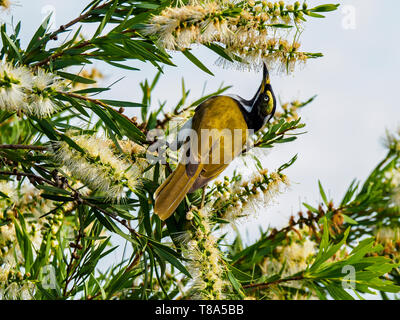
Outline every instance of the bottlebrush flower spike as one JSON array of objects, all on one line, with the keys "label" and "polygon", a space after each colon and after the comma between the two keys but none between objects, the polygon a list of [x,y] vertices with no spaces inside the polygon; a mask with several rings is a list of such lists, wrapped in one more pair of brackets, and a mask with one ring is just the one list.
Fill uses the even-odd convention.
[{"label": "bottlebrush flower spike", "polygon": [[63,164],[71,173],[75,178],[86,184],[92,189],[104,193],[107,198],[115,200],[118,202],[123,198],[125,192],[124,188],[128,188],[133,191],[138,187],[143,168],[140,164],[132,163],[126,158],[115,153],[113,149],[113,145],[111,141],[102,137],[83,135],[78,136],[69,136],[84,152],[79,151],[72,148],[65,142],[60,142],[54,143],[53,150],[55,159]]}]

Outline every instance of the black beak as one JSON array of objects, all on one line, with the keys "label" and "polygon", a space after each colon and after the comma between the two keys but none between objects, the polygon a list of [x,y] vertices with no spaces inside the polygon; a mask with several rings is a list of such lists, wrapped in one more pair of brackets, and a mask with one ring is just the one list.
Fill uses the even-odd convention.
[{"label": "black beak", "polygon": [[269,72],[267,67],[265,63],[263,63],[263,76],[261,84],[252,100],[250,100],[250,104],[254,106],[256,104],[260,101],[258,100],[263,100],[265,96],[265,94],[268,88],[270,89],[271,88],[270,83]]},{"label": "black beak", "polygon": [[263,83],[266,84],[267,84],[268,81],[269,83],[269,74],[268,69],[264,61],[263,63]]}]

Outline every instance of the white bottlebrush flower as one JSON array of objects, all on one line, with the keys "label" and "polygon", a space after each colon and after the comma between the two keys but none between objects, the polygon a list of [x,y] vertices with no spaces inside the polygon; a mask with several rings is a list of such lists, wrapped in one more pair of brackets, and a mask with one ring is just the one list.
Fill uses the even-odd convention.
[{"label": "white bottlebrush flower", "polygon": [[193,212],[191,211],[190,211],[186,213],[186,219],[190,221],[191,220],[193,220],[194,216]]},{"label": "white bottlebrush flower", "polygon": [[146,152],[146,148],[130,140],[120,140],[118,142],[123,152],[128,155],[144,155]]},{"label": "white bottlebrush flower", "polygon": [[391,187],[398,188],[396,187],[400,187],[400,171],[397,169],[394,168],[386,172],[385,173],[385,177],[390,183]]},{"label": "white bottlebrush flower", "polygon": [[48,117],[52,114],[57,110],[57,107],[55,103],[48,97],[47,97],[40,95],[31,95],[29,100],[28,107],[30,111],[30,113],[35,115],[39,117],[40,118]]},{"label": "white bottlebrush flower", "polygon": [[40,118],[47,117],[57,111],[58,107],[52,99],[52,95],[57,91],[61,90],[65,87],[64,82],[53,74],[49,73],[42,69],[38,69],[33,79],[32,86],[32,93],[28,96],[27,107],[30,114],[37,116]]},{"label": "white bottlebrush flower", "polygon": [[31,300],[33,299],[34,291],[36,287],[35,283],[28,281],[27,283],[26,281],[20,289],[19,295],[21,300]]},{"label": "white bottlebrush flower", "polygon": [[224,278],[225,271],[220,251],[218,247],[216,238],[212,234],[212,226],[209,219],[211,207],[207,206],[201,209],[193,208],[186,214],[196,215],[197,219],[192,218],[188,220],[193,224],[194,229],[190,237],[184,243],[185,248],[184,252],[188,260],[188,269],[194,279],[191,283],[192,298],[197,299],[208,300],[223,299],[224,295],[224,290],[228,285]]},{"label": "white bottlebrush flower", "polygon": [[391,195],[391,202],[396,206],[400,206],[400,169],[396,168],[391,168],[393,169],[390,169],[384,173],[384,182],[387,183],[390,189]]},{"label": "white bottlebrush flower", "polygon": [[131,162],[125,157],[115,154],[113,149],[111,140],[100,137],[84,135],[69,137],[85,152],[83,153],[71,148],[67,143],[63,142],[56,143],[54,149],[54,153],[56,160],[60,161],[76,179],[80,180],[94,190],[102,192],[110,199],[121,200],[124,194],[124,186],[132,190],[136,189],[139,183],[143,168],[139,164]]},{"label": "white bottlebrush flower", "polygon": [[6,264],[1,267],[0,268],[0,284],[3,283],[5,283],[8,279],[10,271],[10,269],[11,269],[9,265]]},{"label": "white bottlebrush flower", "polygon": [[[10,200],[10,201],[15,202],[17,198],[17,194],[15,188],[11,182],[0,181],[0,192],[7,196]],[[2,199],[4,202],[4,199],[0,198],[0,202],[1,203]],[[1,208],[1,204],[0,204],[0,208]]]},{"label": "white bottlebrush flower", "polygon": [[54,75],[39,68],[34,75],[28,68],[21,66],[14,67],[8,62],[0,63],[0,109],[12,112],[23,113],[27,115],[33,115],[40,118],[47,117],[57,111],[57,106],[52,98],[56,91],[64,89],[64,83]]},{"label": "white bottlebrush flower", "polygon": [[16,266],[18,261],[23,261],[23,257],[19,247],[17,244],[17,240],[13,224],[9,224],[0,227],[0,260],[4,263],[8,264],[12,267]]},{"label": "white bottlebrush flower", "polygon": [[268,206],[277,195],[282,192],[285,187],[289,186],[288,178],[283,174],[274,172],[268,174],[267,170],[261,170],[253,175],[248,181],[236,180],[231,184],[227,183],[221,184],[217,184],[217,189],[214,195],[216,199],[213,203],[213,207],[217,212],[218,216],[233,223],[240,218],[247,217],[256,213]]},{"label": "white bottlebrush flower", "polygon": [[54,76],[53,74],[49,73],[42,69],[38,69],[33,79],[33,87],[39,91],[43,91],[49,88],[53,88],[56,90],[61,88],[61,81]]},{"label": "white bottlebrush flower", "polygon": [[[9,182],[0,182],[0,192],[7,195],[9,199],[0,199],[0,219],[13,216],[18,212],[23,213],[29,212],[31,214],[25,217],[27,231],[30,236],[30,239],[35,250],[38,250],[43,240],[41,230],[43,226],[43,219],[39,219],[40,216],[54,208],[53,203],[49,200],[40,197],[41,191],[28,184],[23,183],[21,187]],[[16,265],[19,261],[23,261],[23,257],[20,248],[17,244],[17,240],[14,225],[11,223],[0,226],[0,260],[7,263],[12,266]]]},{"label": "white bottlebrush flower", "polygon": [[0,241],[5,243],[10,242],[14,242],[14,241],[16,238],[14,227],[12,224],[8,224],[0,227]]},{"label": "white bottlebrush flower", "polygon": [[7,287],[5,291],[6,295],[9,300],[17,300],[18,298],[19,291],[20,287],[19,286],[15,281],[8,286]]},{"label": "white bottlebrush flower", "polygon": [[383,140],[383,143],[385,147],[396,152],[399,152],[400,150],[400,128],[396,129],[398,130],[392,131],[386,130],[386,135]]},{"label": "white bottlebrush flower", "polygon": [[[228,55],[241,57],[242,62],[234,62],[233,65],[239,68],[258,69],[265,61],[271,70],[275,69],[279,71],[292,72],[296,65],[304,63],[309,57],[305,54],[298,51],[299,45],[296,41],[292,46],[284,39],[289,38],[291,34],[290,28],[277,28],[273,26],[277,24],[296,25],[298,31],[302,13],[298,6],[289,5],[286,9],[279,9],[280,5],[252,5],[246,2],[235,4],[237,11],[231,11],[233,3],[230,1],[192,2],[186,5],[165,8],[160,14],[152,17],[144,30],[148,34],[157,36],[159,43],[165,48],[171,50],[181,50],[189,48],[193,44],[207,44],[216,42],[224,46]],[[222,58],[219,62],[227,66],[233,64]]]},{"label": "white bottlebrush flower", "polygon": [[[275,250],[274,256],[266,258],[260,266],[263,274],[270,276],[277,273],[282,272],[282,277],[288,277],[305,270],[312,262],[316,254],[318,245],[313,241],[306,237],[307,232],[305,231],[300,231],[305,237],[301,239],[298,239],[298,235],[290,232],[288,235],[289,240],[280,246],[278,246]],[[286,285],[299,288],[302,285],[294,280]]]},{"label": "white bottlebrush flower", "polygon": [[2,109],[11,112],[22,112],[26,104],[26,94],[32,87],[32,75],[28,68],[20,66],[21,67],[13,67],[9,62],[4,62],[0,64],[0,109]]},{"label": "white bottlebrush flower", "polygon": [[287,261],[288,270],[288,274],[294,274],[305,269],[307,267],[310,257],[314,256],[316,249],[316,242],[312,241],[307,238],[302,242],[294,242],[289,246],[284,247],[282,254],[282,258]]}]

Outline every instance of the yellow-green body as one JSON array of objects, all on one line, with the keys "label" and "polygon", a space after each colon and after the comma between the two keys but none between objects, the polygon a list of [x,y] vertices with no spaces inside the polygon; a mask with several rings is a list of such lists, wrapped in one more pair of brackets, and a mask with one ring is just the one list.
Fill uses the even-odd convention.
[{"label": "yellow-green body", "polygon": [[[217,96],[209,99],[199,105],[193,118],[192,128],[197,135],[198,140],[194,142],[193,137],[188,145],[193,155],[197,157],[197,165],[180,163],[175,170],[164,182],[157,190],[155,194],[155,211],[163,220],[167,218],[172,214],[188,192],[192,192],[204,185],[209,181],[217,177],[242,150],[248,136],[248,127],[238,104],[234,99],[226,96]],[[192,149],[197,147],[197,153]]]}]

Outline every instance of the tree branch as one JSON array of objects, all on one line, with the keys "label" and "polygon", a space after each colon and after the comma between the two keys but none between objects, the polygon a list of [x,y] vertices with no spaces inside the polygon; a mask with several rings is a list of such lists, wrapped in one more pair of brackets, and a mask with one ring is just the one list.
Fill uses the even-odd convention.
[{"label": "tree branch", "polygon": [[0,175],[12,176],[23,177],[27,177],[36,181],[41,181],[53,186],[58,187],[58,185],[54,182],[44,178],[31,173],[25,173],[14,170],[13,172],[4,171],[0,171]]},{"label": "tree branch", "polygon": [[[38,62],[33,64],[32,67],[39,67],[46,64],[51,60],[53,60],[63,55],[64,55],[65,51],[59,51],[61,52],[55,53],[42,60]],[[90,44],[91,44],[89,40],[87,40],[80,43],[75,46],[74,46],[67,48],[68,50],[73,49],[79,49],[89,45]]]},{"label": "tree branch", "polygon": [[[52,33],[50,34],[49,39],[56,40],[59,33],[63,32],[77,23],[87,18],[92,14],[93,14],[93,11],[102,9],[106,7],[112,3],[114,1],[109,1],[88,11],[87,13],[83,14],[64,25],[62,25],[56,30]],[[52,55],[32,65],[32,67],[36,67],[41,66],[48,63],[51,60],[60,56],[64,54],[64,50],[60,52]],[[75,49],[77,49],[85,46],[89,44],[91,42],[87,41],[84,41],[84,42],[76,46]]]},{"label": "tree branch", "polygon": [[47,149],[47,148],[43,146],[27,145],[13,144],[15,145],[0,145],[0,149],[20,150],[28,150],[43,151]]},{"label": "tree branch", "polygon": [[255,290],[256,289],[264,289],[274,285],[278,285],[278,284],[292,281],[296,281],[303,280],[305,279],[303,275],[299,276],[284,279],[280,279],[275,281],[264,283],[260,283],[245,285],[242,287],[245,289]]}]

